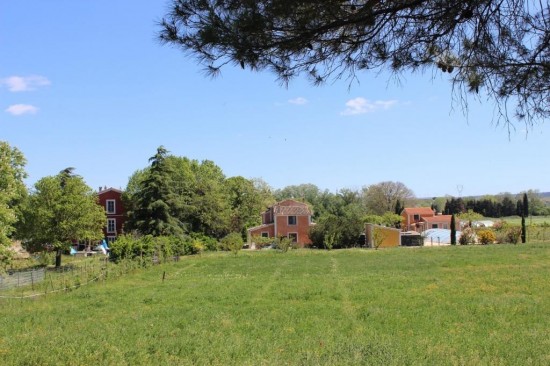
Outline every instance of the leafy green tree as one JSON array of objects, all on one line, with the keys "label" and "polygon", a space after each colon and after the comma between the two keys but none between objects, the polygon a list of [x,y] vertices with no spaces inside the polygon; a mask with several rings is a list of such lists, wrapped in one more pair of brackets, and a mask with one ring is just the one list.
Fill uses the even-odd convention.
[{"label": "leafy green tree", "polygon": [[32,251],[42,250],[48,246],[56,250],[56,267],[61,266],[61,254],[69,248],[73,241],[82,239],[95,240],[102,238],[103,234],[102,230],[106,223],[106,216],[104,210],[98,203],[98,198],[96,194],[84,181],[81,177],[73,174],[73,169],[69,168],[62,171],[57,176],[49,176],[41,179],[35,184],[34,189],[22,206],[22,218],[18,229],[17,236],[22,239],[26,248]]},{"label": "leafy green tree", "polygon": [[277,190],[274,194],[278,202],[285,199],[291,199],[302,200],[309,203],[314,205],[316,204],[321,193],[320,189],[316,185],[308,183],[308,184],[293,185],[287,186],[280,190]]},{"label": "leafy green tree", "polygon": [[410,1],[330,0],[314,1],[272,0],[245,1],[225,0],[172,0],[170,9],[161,24],[160,38],[162,42],[175,46],[196,57],[211,75],[217,75],[223,65],[232,64],[255,70],[271,70],[285,83],[297,75],[304,74],[316,85],[348,75],[350,81],[358,78],[357,72],[387,69],[395,73],[432,69],[449,76],[456,92],[465,97],[469,94],[485,94],[501,105],[499,116],[509,123],[507,106],[513,101],[516,106],[515,115],[529,123],[545,120],[550,114],[550,105],[547,98],[550,84],[548,35],[550,28],[547,15],[550,9],[547,2],[512,0],[458,1],[422,0]]},{"label": "leafy green tree", "polygon": [[381,215],[368,214],[363,217],[363,221],[366,223],[381,225],[388,227],[393,227],[400,228],[401,224],[402,216],[389,211],[380,216]]},{"label": "leafy green tree", "polygon": [[260,217],[259,213],[265,209],[263,202],[264,198],[261,193],[256,188],[253,181],[252,181],[239,176],[226,179],[224,184],[226,188],[231,212],[230,225],[231,232],[240,232],[245,238],[247,228],[260,224]]},{"label": "leafy green tree", "polygon": [[477,213],[470,209],[466,212],[461,213],[457,216],[459,217],[461,221],[467,222],[471,225],[472,221],[478,221],[484,218],[483,217],[481,214]]},{"label": "leafy green tree", "polygon": [[385,181],[363,188],[363,200],[366,210],[370,213],[381,215],[389,211],[393,212],[399,200],[399,205],[406,204],[406,202],[414,198],[414,193],[404,184],[400,182]]},{"label": "leafy green tree", "polygon": [[9,249],[11,245],[11,235],[14,230],[14,225],[17,220],[17,208],[26,195],[26,189],[23,180],[27,176],[24,168],[26,161],[22,153],[16,148],[11,146],[6,142],[0,140],[0,266],[5,267],[10,263],[12,251]]},{"label": "leafy green tree", "polygon": [[191,166],[195,179],[194,193],[190,204],[193,210],[190,219],[192,231],[203,233],[209,236],[219,238],[230,232],[230,218],[231,214],[229,202],[225,186],[225,176],[220,168],[211,161],[205,160],[200,163],[193,161]]},{"label": "leafy green tree", "polygon": [[542,199],[538,190],[527,190],[528,202],[528,209],[529,215],[537,216],[550,215],[550,207],[548,207],[543,199]]}]

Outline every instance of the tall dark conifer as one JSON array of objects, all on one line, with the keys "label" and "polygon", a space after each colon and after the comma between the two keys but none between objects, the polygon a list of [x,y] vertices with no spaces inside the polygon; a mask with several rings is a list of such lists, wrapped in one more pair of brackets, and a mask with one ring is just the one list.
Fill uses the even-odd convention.
[{"label": "tall dark conifer", "polygon": [[526,228],[525,219],[528,215],[529,214],[528,199],[527,193],[524,193],[523,198],[523,207],[521,225],[521,230],[522,228],[521,235],[521,239],[522,243],[526,243],[526,235],[527,237]]},{"label": "tall dark conifer", "polygon": [[455,217],[454,213],[451,217],[450,229],[451,231],[451,245],[456,245],[456,226]]},{"label": "tall dark conifer", "polygon": [[154,236],[169,235],[176,235],[184,233],[182,227],[171,211],[171,202],[174,198],[174,193],[170,183],[171,177],[171,169],[166,161],[169,152],[161,145],[157,150],[156,154],[148,160],[151,164],[145,178],[141,183],[140,191],[137,194],[137,202],[135,210],[131,214],[129,218],[129,227],[136,230],[145,235],[149,234]]}]

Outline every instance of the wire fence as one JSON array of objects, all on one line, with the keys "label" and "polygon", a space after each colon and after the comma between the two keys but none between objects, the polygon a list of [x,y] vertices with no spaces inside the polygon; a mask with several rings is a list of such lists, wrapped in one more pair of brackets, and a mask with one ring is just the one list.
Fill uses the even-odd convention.
[{"label": "wire fence", "polygon": [[46,270],[45,266],[40,268],[34,268],[30,270],[24,271],[9,272],[8,274],[0,277],[0,291],[7,290],[19,287],[28,286],[34,287],[34,285],[44,281],[45,277]]},{"label": "wire fence", "polygon": [[160,258],[156,256],[131,260],[123,260],[118,263],[110,262],[107,257],[95,258],[90,258],[77,262],[70,263],[58,268],[41,267],[25,271],[13,271],[0,276],[0,299],[19,299],[32,298],[53,293],[70,291],[89,284],[111,280],[138,269],[173,261],[178,261],[179,257]]}]

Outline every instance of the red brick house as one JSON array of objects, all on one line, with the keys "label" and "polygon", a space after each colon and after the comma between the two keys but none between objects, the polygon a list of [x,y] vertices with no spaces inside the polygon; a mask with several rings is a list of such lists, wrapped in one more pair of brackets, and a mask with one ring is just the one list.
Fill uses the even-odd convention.
[{"label": "red brick house", "polygon": [[[443,215],[437,214],[429,207],[419,207],[415,208],[406,208],[401,212],[402,220],[402,227],[403,231],[412,231],[423,232],[424,230],[437,228],[440,229],[450,229],[451,215]],[[456,228],[460,227],[458,217],[456,220]]]},{"label": "red brick house", "polygon": [[305,246],[311,244],[309,236],[309,230],[312,225],[311,218],[312,212],[306,203],[288,199],[277,203],[267,209],[262,215],[262,225],[248,229],[248,242],[251,243],[254,236],[268,237],[286,237],[290,238],[300,246]]},{"label": "red brick house", "polygon": [[122,191],[114,188],[100,188],[98,193],[99,203],[105,210],[107,218],[106,226],[104,228],[104,236],[110,242],[114,241],[118,235],[123,234],[123,227],[125,219],[125,212],[122,200]]}]

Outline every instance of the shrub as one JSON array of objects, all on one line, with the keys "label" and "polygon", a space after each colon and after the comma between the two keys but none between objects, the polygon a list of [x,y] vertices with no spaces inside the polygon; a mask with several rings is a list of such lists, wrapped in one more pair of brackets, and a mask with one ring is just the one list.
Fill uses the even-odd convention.
[{"label": "shrub", "polygon": [[42,251],[44,252],[39,253],[35,258],[40,265],[43,266],[53,265],[55,262],[55,254],[54,252],[46,251]]},{"label": "shrub", "polygon": [[196,238],[194,239],[189,236],[183,236],[181,237],[175,237],[174,239],[176,243],[176,247],[175,254],[179,256],[182,255],[194,255],[200,253],[201,249],[205,247],[201,239]]},{"label": "shrub", "polygon": [[202,243],[204,252],[205,251],[216,251],[219,249],[219,245],[218,241],[214,238],[205,235],[201,233],[192,233],[190,234],[193,239],[198,239]]},{"label": "shrub", "polygon": [[252,238],[252,242],[255,244],[255,248],[258,249],[258,250],[263,248],[276,242],[276,239],[274,238],[257,236],[253,236]]},{"label": "shrub", "polygon": [[240,233],[239,233],[234,232],[227,235],[223,238],[221,239],[220,243],[223,249],[226,250],[230,251],[235,255],[237,255],[239,251],[243,248],[244,243],[242,237]]},{"label": "shrub", "polygon": [[471,244],[475,242],[475,234],[473,230],[469,227],[468,227],[463,230],[461,235],[459,239],[459,244],[462,245],[466,245]]},{"label": "shrub", "polygon": [[333,234],[325,234],[324,239],[324,246],[325,246],[327,250],[331,250],[336,240],[336,236],[333,232]]},{"label": "shrub", "polygon": [[518,243],[521,236],[522,231],[521,227],[511,227],[506,231],[506,235],[507,243],[517,244]]},{"label": "shrub", "polygon": [[281,250],[283,252],[287,252],[291,247],[293,243],[291,239],[287,237],[280,237],[277,241],[276,246],[277,244],[277,248]]},{"label": "shrub", "polygon": [[495,233],[491,230],[485,229],[487,230],[481,230],[477,232],[477,236],[479,243],[480,243],[484,245],[492,243],[496,241],[496,237]]},{"label": "shrub", "polygon": [[170,258],[174,256],[175,237],[170,237],[163,236],[159,237],[154,238],[155,245],[155,249],[158,259],[162,262],[166,262]]}]

